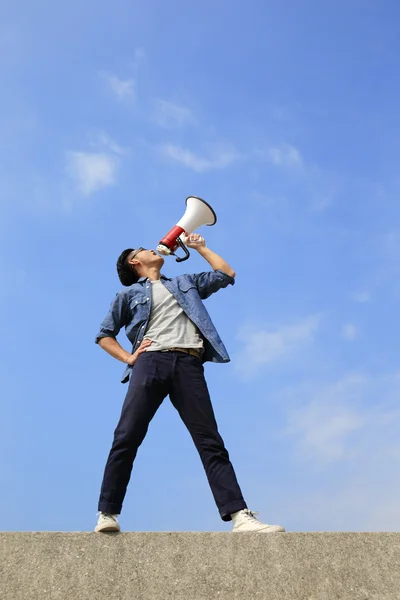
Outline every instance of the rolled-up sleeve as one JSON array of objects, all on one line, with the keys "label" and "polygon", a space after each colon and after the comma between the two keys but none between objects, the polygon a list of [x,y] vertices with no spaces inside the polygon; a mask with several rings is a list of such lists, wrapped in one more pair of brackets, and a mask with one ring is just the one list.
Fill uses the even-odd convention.
[{"label": "rolled-up sleeve", "polygon": [[95,343],[98,343],[101,338],[108,337],[116,337],[122,327],[126,325],[128,321],[128,306],[125,294],[119,293],[112,302],[108,313],[102,322],[98,333],[95,339]]},{"label": "rolled-up sleeve", "polygon": [[234,285],[235,279],[229,275],[220,270],[204,272],[192,275],[193,280],[195,283],[201,299],[205,299],[222,288],[226,288],[229,284]]}]

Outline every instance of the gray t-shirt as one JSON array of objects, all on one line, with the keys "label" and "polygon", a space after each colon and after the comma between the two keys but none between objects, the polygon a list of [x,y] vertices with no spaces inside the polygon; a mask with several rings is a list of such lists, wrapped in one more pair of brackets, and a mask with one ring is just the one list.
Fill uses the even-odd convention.
[{"label": "gray t-shirt", "polygon": [[152,340],[152,344],[147,349],[147,351],[158,351],[167,349],[173,347],[203,349],[203,340],[198,329],[185,313],[173,296],[166,288],[160,280],[155,281],[151,281],[152,299],[152,307],[149,321],[144,338]]}]

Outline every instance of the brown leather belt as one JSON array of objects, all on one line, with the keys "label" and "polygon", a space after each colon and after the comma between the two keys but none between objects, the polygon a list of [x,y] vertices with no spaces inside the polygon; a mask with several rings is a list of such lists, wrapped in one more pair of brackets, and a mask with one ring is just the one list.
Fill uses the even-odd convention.
[{"label": "brown leather belt", "polygon": [[171,347],[173,348],[168,348],[167,350],[163,350],[163,352],[169,352],[174,351],[186,353],[196,357],[196,358],[200,359],[203,353],[203,349],[185,348]]}]

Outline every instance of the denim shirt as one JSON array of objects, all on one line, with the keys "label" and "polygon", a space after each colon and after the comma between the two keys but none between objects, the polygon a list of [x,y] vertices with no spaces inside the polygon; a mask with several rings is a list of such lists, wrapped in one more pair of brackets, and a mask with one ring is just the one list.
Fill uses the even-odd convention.
[{"label": "denim shirt", "polygon": [[[161,281],[173,296],[186,314],[197,327],[204,338],[204,352],[202,358],[203,363],[207,361],[222,363],[231,361],[227,351],[202,301],[220,289],[235,283],[235,279],[222,271],[218,270],[193,274],[186,274],[171,279],[161,275]],[[108,313],[101,324],[100,329],[95,340],[97,344],[102,337],[111,337],[116,338],[121,328],[125,326],[125,332],[132,345],[132,353],[138,348],[144,338],[150,317],[152,303],[151,284],[148,278],[142,277],[133,285],[118,293],[111,305]],[[122,383],[129,381],[133,366],[127,365],[122,377]]]}]

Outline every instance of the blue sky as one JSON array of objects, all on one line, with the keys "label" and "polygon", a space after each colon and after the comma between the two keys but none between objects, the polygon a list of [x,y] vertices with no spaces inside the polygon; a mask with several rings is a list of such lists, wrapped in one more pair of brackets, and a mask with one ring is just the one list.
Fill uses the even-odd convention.
[{"label": "blue sky", "polygon": [[[227,365],[207,364],[206,373],[217,419],[247,502],[265,521],[284,524],[291,531],[398,530],[400,517],[400,440],[398,322],[400,238],[399,217],[400,84],[398,74],[400,8],[396,2],[371,0],[281,1],[214,2],[104,1],[37,2],[17,1],[0,7],[0,63],[2,87],[0,98],[0,305],[2,317],[0,454],[0,530],[91,530],[95,523],[100,482],[126,389],[119,381],[123,367],[93,343],[98,327],[120,285],[115,270],[116,257],[127,246],[153,247],[183,214],[186,195],[203,196],[217,211],[218,225],[201,230],[210,246],[237,270],[236,285],[209,298],[206,304],[233,360]],[[167,399],[155,418],[137,458],[120,522],[125,530],[230,530],[219,518],[197,452],[177,414]],[[167,258],[163,272],[169,276],[205,270],[209,265],[194,252],[190,261],[179,265]],[[119,342],[129,348],[123,332]]]}]

